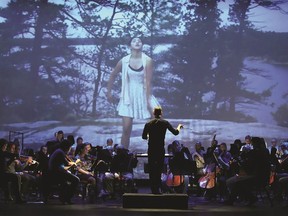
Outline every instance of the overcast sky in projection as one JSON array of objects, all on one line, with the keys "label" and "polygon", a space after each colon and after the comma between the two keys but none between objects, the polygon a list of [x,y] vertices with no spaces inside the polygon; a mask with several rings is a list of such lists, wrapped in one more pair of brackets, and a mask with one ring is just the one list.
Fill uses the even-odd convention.
[{"label": "overcast sky in projection", "polygon": [[[257,29],[264,31],[287,32],[288,32],[288,26],[286,20],[288,19],[288,15],[278,10],[275,10],[267,9],[263,7],[257,7],[253,9],[251,9],[249,15],[249,19]],[[220,2],[219,4],[219,8],[224,12],[220,15],[223,21],[222,25],[229,25],[229,22],[227,20],[228,16],[229,4],[233,3],[233,0],[227,0],[224,2]],[[6,7],[8,2],[10,2],[10,0],[1,0],[0,3],[0,7]],[[282,9],[288,13],[288,2],[280,5]],[[63,4],[64,0],[49,0],[49,2],[53,2],[59,4]],[[0,17],[0,22],[3,22],[4,19]],[[105,11],[108,12],[109,14],[109,11]]]}]

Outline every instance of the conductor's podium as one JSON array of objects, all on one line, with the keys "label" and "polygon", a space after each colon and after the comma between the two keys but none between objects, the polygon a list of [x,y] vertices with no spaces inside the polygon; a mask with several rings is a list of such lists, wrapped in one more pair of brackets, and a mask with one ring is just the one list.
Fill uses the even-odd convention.
[{"label": "conductor's podium", "polygon": [[137,208],[168,209],[188,209],[188,195],[186,194],[152,194],[132,193],[124,193],[122,199],[123,197],[123,208]]}]

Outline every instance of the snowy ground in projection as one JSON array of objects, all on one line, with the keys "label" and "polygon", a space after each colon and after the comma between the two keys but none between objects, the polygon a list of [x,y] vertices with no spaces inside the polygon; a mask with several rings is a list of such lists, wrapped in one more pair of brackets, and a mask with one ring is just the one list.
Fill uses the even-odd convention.
[{"label": "snowy ground in projection", "polygon": [[[26,123],[18,123],[2,125],[0,133],[0,137],[4,137],[8,138],[8,131],[18,131],[24,133],[24,146],[36,148],[44,144],[49,140],[53,140],[53,134],[59,130],[63,130],[66,135],[71,134],[75,137],[82,136],[85,142],[91,142],[94,146],[98,145],[103,146],[106,142],[107,138],[112,138],[115,143],[119,143],[121,137],[122,127],[120,118],[113,118],[109,119],[99,119],[92,122],[90,121],[86,123],[85,122],[70,124],[57,121],[46,121]],[[233,143],[234,140],[239,138],[243,141],[245,136],[249,134],[253,136],[258,136],[266,138],[268,142],[273,137],[285,139],[288,137],[288,128],[281,127],[262,123],[238,123],[226,121],[202,120],[172,119],[168,119],[175,128],[180,123],[184,124],[184,128],[178,136],[174,136],[168,131],[166,135],[166,145],[176,139],[181,141],[185,145],[191,147],[194,141],[200,140],[206,148],[210,143],[210,141],[214,134],[217,134],[217,140],[220,142]],[[134,151],[145,153],[147,149],[147,142],[141,138],[143,128],[146,121],[142,120],[134,121],[132,132],[130,148]]]}]

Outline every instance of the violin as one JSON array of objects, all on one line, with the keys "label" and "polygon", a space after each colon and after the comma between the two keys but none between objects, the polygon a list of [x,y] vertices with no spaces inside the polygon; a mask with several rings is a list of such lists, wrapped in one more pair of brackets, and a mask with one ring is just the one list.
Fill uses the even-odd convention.
[{"label": "violin", "polygon": [[77,166],[78,163],[82,161],[79,159],[78,158],[75,162],[71,161],[69,161],[69,165],[68,166],[64,166],[65,171],[66,170],[69,170],[71,167],[76,166]]},{"label": "violin", "polygon": [[19,158],[16,159],[18,159],[22,162],[28,162],[29,165],[38,164],[39,164],[39,162],[35,160],[33,160],[32,156],[19,155]]},{"label": "violin", "polygon": [[69,165],[65,166],[64,167],[65,170],[69,170],[70,168],[77,167],[78,163],[82,162],[80,161],[82,160],[78,159],[76,161],[72,161],[74,160],[72,159],[67,155],[65,157],[68,162]]}]

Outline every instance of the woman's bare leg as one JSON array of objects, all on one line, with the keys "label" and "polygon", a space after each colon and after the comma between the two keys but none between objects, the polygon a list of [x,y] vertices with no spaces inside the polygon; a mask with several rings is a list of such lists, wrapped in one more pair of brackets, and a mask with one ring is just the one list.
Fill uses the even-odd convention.
[{"label": "woman's bare leg", "polygon": [[121,145],[125,146],[124,147],[124,148],[129,149],[130,139],[132,128],[133,119],[129,117],[122,117],[122,122],[123,128],[121,140]]}]

